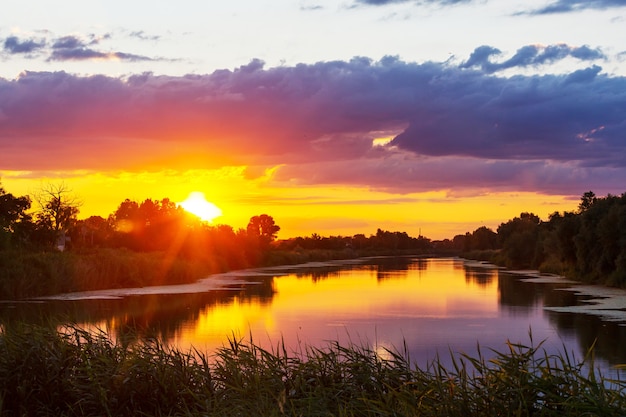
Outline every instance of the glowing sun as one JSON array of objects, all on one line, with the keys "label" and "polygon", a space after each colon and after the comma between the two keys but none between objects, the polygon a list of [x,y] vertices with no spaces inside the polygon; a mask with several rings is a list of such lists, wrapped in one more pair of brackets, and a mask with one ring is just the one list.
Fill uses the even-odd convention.
[{"label": "glowing sun", "polygon": [[216,218],[222,215],[222,210],[214,204],[206,200],[205,195],[201,192],[192,192],[185,201],[181,202],[180,205],[188,212],[197,216],[202,220],[211,222]]}]

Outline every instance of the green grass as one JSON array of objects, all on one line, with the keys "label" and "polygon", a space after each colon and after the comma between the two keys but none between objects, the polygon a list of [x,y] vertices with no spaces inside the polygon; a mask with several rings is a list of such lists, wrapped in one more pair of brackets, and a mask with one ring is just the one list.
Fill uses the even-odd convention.
[{"label": "green grass", "polygon": [[549,356],[539,347],[510,344],[506,352],[495,352],[493,359],[487,360],[479,353],[474,357],[463,355],[455,357],[452,367],[446,368],[437,359],[424,369],[413,366],[407,354],[390,351],[382,358],[369,348],[331,343],[325,348],[307,347],[297,352],[288,352],[281,342],[269,351],[249,342],[234,340],[211,356],[196,351],[184,352],[164,346],[157,340],[134,344],[111,340],[103,333],[92,333],[71,326],[61,331],[25,325],[4,327],[0,340],[0,416],[402,416],[626,416],[626,383],[618,381],[610,381],[598,375],[596,371],[583,371],[590,363],[575,363],[567,355]]}]

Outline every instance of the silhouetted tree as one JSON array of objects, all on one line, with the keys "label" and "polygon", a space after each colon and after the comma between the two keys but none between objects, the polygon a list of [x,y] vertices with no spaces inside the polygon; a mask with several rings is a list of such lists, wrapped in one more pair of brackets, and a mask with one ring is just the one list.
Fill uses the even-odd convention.
[{"label": "silhouetted tree", "polygon": [[86,219],[77,221],[69,232],[72,240],[72,248],[98,247],[104,247],[112,244],[111,240],[114,234],[114,227],[110,221],[100,216],[92,216]]},{"label": "silhouetted tree", "polygon": [[36,214],[37,224],[41,236],[49,236],[41,240],[49,240],[52,245],[59,239],[63,237],[77,219],[81,202],[63,182],[59,184],[50,184],[44,185],[34,197],[39,206],[39,210]]},{"label": "silhouetted tree", "polygon": [[595,193],[592,191],[588,191],[583,194],[581,198],[581,202],[579,204],[579,212],[583,212],[589,209],[597,200]]},{"label": "silhouetted tree", "polygon": [[171,249],[173,245],[182,246],[185,234],[189,232],[189,227],[195,226],[199,223],[198,219],[190,215],[181,207],[167,198],[160,200],[145,199],[141,204],[128,199],[124,200],[110,217],[110,221],[118,232],[117,242],[119,246],[125,246],[135,250],[150,251]]},{"label": "silhouetted tree", "polygon": [[6,192],[2,186],[0,186],[0,249],[7,248],[13,244],[21,237],[19,232],[24,230],[23,225],[31,221],[31,216],[25,212],[31,207],[31,202],[29,196],[16,197],[11,194]]},{"label": "silhouetted tree", "polygon": [[498,234],[492,230],[484,226],[482,226],[477,229],[471,234],[466,234],[464,244],[464,251],[479,250],[490,250],[498,248]]},{"label": "silhouetted tree", "polygon": [[520,216],[500,225],[497,230],[498,236],[502,250],[502,254],[509,267],[530,267],[534,265],[535,259],[538,249],[539,226],[540,222],[539,217],[531,213],[521,213]]},{"label": "silhouetted tree", "polygon": [[263,244],[268,244],[277,238],[277,232],[280,231],[280,227],[276,225],[274,219],[270,216],[266,214],[262,214],[257,216],[253,216],[248,223],[246,230],[249,236],[254,237],[258,237]]}]

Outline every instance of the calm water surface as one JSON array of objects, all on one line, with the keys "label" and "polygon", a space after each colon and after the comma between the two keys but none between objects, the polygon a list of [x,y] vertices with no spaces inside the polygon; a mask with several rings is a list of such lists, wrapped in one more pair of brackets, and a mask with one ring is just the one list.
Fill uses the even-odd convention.
[{"label": "calm water surface", "polygon": [[595,316],[547,311],[543,308],[579,305],[582,300],[570,291],[562,291],[566,284],[543,284],[524,282],[521,277],[493,267],[484,267],[459,259],[450,259],[402,257],[398,258],[375,258],[292,267],[242,271],[211,277],[198,284],[153,290],[132,289],[114,292],[97,292],[70,299],[66,296],[38,302],[4,304],[0,306],[0,318],[5,322],[16,320],[56,320],[60,323],[75,322],[82,326],[102,328],[113,337],[159,337],[168,343],[187,350],[191,346],[209,352],[228,343],[229,338],[249,340],[268,348],[283,340],[289,350],[298,351],[309,345],[324,347],[331,341],[369,346],[384,355],[385,349],[407,347],[413,361],[423,366],[438,354],[446,362],[450,352],[464,352],[474,356],[478,342],[487,357],[490,349],[506,350],[506,341],[529,345],[531,332],[535,344],[544,341],[544,348],[551,353],[567,351],[582,359],[587,349],[596,341],[596,353],[601,367],[608,370],[612,364],[626,363],[626,326],[618,322],[605,322]]}]

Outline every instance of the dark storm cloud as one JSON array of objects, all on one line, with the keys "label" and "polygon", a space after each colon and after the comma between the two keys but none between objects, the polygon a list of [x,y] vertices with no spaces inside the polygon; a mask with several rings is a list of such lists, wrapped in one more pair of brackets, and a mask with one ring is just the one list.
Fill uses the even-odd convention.
[{"label": "dark storm cloud", "polygon": [[[137,75],[124,79],[102,76],[81,77],[64,73],[26,73],[16,80],[0,80],[0,154],[5,155],[4,169],[124,168],[137,159],[158,162],[180,156],[188,168],[219,164],[281,165],[280,178],[303,183],[347,183],[406,192],[468,186],[504,189],[513,186],[543,191],[574,190],[579,196],[582,188],[602,193],[626,177],[626,78],[603,74],[598,66],[559,75],[497,77],[481,69],[496,49],[484,46],[461,67],[446,63],[408,63],[389,56],[376,62],[366,58],[267,68],[257,60],[234,70],[221,70],[205,75],[169,76]],[[550,54],[544,51],[516,58],[521,63],[536,62],[577,49],[563,47]],[[385,146],[372,146],[373,139],[391,136],[393,140]],[[616,188],[605,192],[624,192]]]},{"label": "dark storm cloud", "polygon": [[30,39],[22,40],[15,36],[11,36],[6,38],[3,45],[4,51],[13,54],[29,54],[37,51],[41,49],[45,46],[45,41],[41,40]]},{"label": "dark storm cloud", "polygon": [[488,46],[481,46],[475,49],[466,62],[461,65],[462,68],[479,68],[488,73],[492,73],[510,68],[536,66],[546,64],[550,64],[568,57],[572,57],[582,61],[605,59],[607,57],[598,49],[593,49],[585,45],[578,47],[573,47],[563,44],[545,46],[531,45],[525,46],[517,50],[514,56],[502,62],[493,62],[491,59],[502,54],[499,49]]},{"label": "dark storm cloud", "polygon": [[528,12],[524,12],[523,14],[541,15],[573,12],[588,9],[593,9],[602,10],[606,9],[626,6],[626,0],[558,0],[551,3],[542,8]]}]

